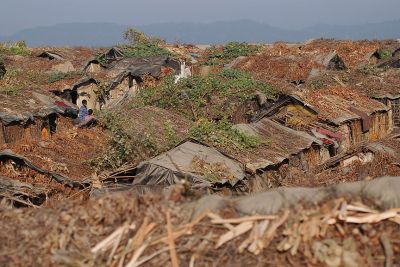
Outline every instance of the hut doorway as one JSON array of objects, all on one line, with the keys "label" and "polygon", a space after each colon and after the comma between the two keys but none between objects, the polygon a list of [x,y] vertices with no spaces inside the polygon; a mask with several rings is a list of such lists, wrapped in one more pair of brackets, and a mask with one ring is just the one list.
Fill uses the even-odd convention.
[{"label": "hut doorway", "polygon": [[393,125],[397,127],[400,127],[400,99],[396,99],[392,101],[392,111],[393,121]]}]

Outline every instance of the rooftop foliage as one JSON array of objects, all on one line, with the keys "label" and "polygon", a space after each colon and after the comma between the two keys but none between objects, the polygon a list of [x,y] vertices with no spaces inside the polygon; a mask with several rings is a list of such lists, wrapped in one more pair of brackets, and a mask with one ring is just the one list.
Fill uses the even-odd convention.
[{"label": "rooftop foliage", "polygon": [[24,56],[32,54],[31,53],[31,52],[24,41],[17,41],[19,42],[11,43],[0,43],[0,55],[20,55]]},{"label": "rooftop foliage", "polygon": [[212,47],[209,51],[208,57],[207,61],[202,64],[209,65],[221,65],[225,64],[229,61],[234,59],[240,56],[250,56],[255,54],[260,51],[260,46],[254,45],[250,45],[247,43],[231,42],[222,48]]},{"label": "rooftop foliage", "polygon": [[255,98],[256,93],[263,93],[269,98],[274,98],[275,94],[275,89],[269,84],[254,80],[248,73],[238,70],[232,69],[228,69],[216,74],[211,74],[205,77],[195,76],[183,79],[176,84],[174,82],[173,77],[166,77],[161,85],[140,90],[135,100],[135,104],[148,105],[152,105],[180,112],[190,119],[194,121],[202,117],[206,117],[213,120],[225,117],[230,119],[238,108],[247,102]]}]

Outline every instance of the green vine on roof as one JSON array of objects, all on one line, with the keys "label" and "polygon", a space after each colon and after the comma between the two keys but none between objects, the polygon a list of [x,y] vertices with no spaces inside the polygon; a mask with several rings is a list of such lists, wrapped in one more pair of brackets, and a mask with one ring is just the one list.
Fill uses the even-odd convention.
[{"label": "green vine on roof", "polygon": [[31,54],[31,52],[24,41],[18,41],[14,43],[0,43],[0,55],[17,55],[26,56]]},{"label": "green vine on roof", "polygon": [[244,104],[254,99],[258,93],[262,93],[268,98],[274,98],[276,90],[269,84],[254,80],[248,73],[238,70],[232,69],[228,69],[216,74],[211,74],[205,77],[195,76],[184,79],[175,84],[172,76],[166,77],[160,86],[144,88],[139,92],[134,100],[135,105],[153,105],[162,108],[170,109],[183,114],[190,119],[194,121],[202,117],[206,117],[211,119],[232,118],[236,110]]},{"label": "green vine on roof", "polygon": [[202,64],[207,65],[222,65],[238,57],[243,56],[250,56],[255,54],[260,51],[261,46],[257,45],[250,45],[247,43],[231,42],[227,44],[222,48],[214,47],[210,48],[207,61]]},{"label": "green vine on roof", "polygon": [[127,45],[118,46],[126,57],[141,57],[162,56],[173,56],[173,54],[169,51],[153,43],[143,43],[139,44]]},{"label": "green vine on roof", "polygon": [[140,57],[161,56],[172,56],[173,54],[165,48],[160,47],[160,45],[165,44],[165,40],[158,37],[149,36],[135,28],[128,28],[124,33],[123,38],[130,44],[118,46],[126,57]]}]

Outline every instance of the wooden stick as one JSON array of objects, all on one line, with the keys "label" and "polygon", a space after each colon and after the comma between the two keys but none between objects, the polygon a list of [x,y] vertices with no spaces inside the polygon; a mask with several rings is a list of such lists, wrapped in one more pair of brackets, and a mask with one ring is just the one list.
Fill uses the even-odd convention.
[{"label": "wooden stick", "polygon": [[4,197],[11,200],[24,204],[28,206],[36,208],[40,208],[40,207],[29,202],[23,201],[25,200],[20,200],[20,199],[9,196],[8,195],[0,194],[0,196]]},{"label": "wooden stick", "polygon": [[169,250],[169,248],[164,248],[162,249],[157,251],[150,255],[146,257],[145,257],[131,266],[129,267],[137,267],[143,264],[144,263],[145,263],[158,255]]},{"label": "wooden stick", "polygon": [[136,250],[131,260],[130,260],[126,266],[127,267],[132,267],[136,265],[137,263],[137,261],[145,249],[147,248],[148,244],[145,243]]},{"label": "wooden stick", "polygon": [[220,237],[215,247],[216,248],[218,248],[227,242],[245,233],[251,229],[252,229],[253,226],[253,222],[249,221],[245,221],[247,222],[244,222],[235,227],[234,229],[229,231]]},{"label": "wooden stick", "polygon": [[107,261],[107,265],[108,267],[111,263],[117,249],[121,241],[123,235],[125,231],[121,231],[121,232],[118,237],[114,244],[113,248],[111,252]]},{"label": "wooden stick", "polygon": [[[209,215],[208,213],[208,217],[213,220],[223,220],[220,216],[214,213],[210,213]],[[228,223],[223,223],[224,226],[230,230],[233,230],[234,228],[234,226]]]},{"label": "wooden stick", "polygon": [[290,213],[289,210],[285,210],[284,214],[280,218],[273,221],[267,230],[265,237],[266,243],[265,243],[260,246],[261,248],[261,250],[269,245],[273,238],[277,229],[286,221],[289,216]]},{"label": "wooden stick", "polygon": [[[188,233],[189,231],[190,233],[191,228],[197,224],[206,217],[208,216],[209,212],[210,211],[205,211],[207,212],[204,212],[197,217],[191,222],[179,228],[174,232],[173,233],[173,238],[176,239],[183,235]],[[151,245],[153,245],[163,242],[168,244],[168,236],[161,235],[163,236],[156,238],[151,241]]]},{"label": "wooden stick", "polygon": [[372,214],[360,217],[352,216],[348,216],[342,220],[346,221],[344,222],[361,224],[368,223],[375,223],[388,219],[398,216],[398,211],[395,209],[391,210],[388,210],[384,212],[377,214]]},{"label": "wooden stick", "polygon": [[384,251],[385,257],[385,267],[392,267],[393,265],[393,255],[394,257],[392,246],[388,236],[386,233],[383,233],[380,237],[380,241]]},{"label": "wooden stick", "polygon": [[264,220],[272,220],[277,218],[278,217],[274,215],[270,215],[264,216],[257,215],[255,216],[243,217],[239,218],[225,219],[213,219],[211,222],[214,224],[228,224],[226,223],[233,224],[238,224],[249,221]]},{"label": "wooden stick", "polygon": [[100,242],[94,247],[91,250],[92,253],[96,253],[103,249],[108,248],[122,232],[124,232],[127,227],[127,225],[125,225],[120,227],[111,234],[106,238],[102,241]]},{"label": "wooden stick", "polygon": [[196,254],[193,254],[191,257],[189,265],[189,267],[194,267],[195,262],[196,258]]},{"label": "wooden stick", "polygon": [[168,240],[170,252],[170,254],[172,265],[174,267],[179,267],[179,263],[176,251],[174,242],[173,231],[171,221],[170,213],[168,210],[166,216],[167,220],[167,224]]},{"label": "wooden stick", "polygon": [[347,210],[350,211],[355,211],[367,213],[377,213],[379,212],[375,210],[367,207],[361,206],[352,205],[348,204],[347,206]]}]

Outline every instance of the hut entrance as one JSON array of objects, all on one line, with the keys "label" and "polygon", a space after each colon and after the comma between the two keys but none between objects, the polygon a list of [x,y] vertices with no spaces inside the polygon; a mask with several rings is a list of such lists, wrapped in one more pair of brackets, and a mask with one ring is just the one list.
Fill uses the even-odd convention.
[{"label": "hut entrance", "polygon": [[400,127],[400,99],[396,99],[392,101],[392,110],[393,122],[394,126],[399,127]]},{"label": "hut entrance", "polygon": [[78,94],[76,90],[70,92],[71,101],[73,104],[77,105]]},{"label": "hut entrance", "polygon": [[50,128],[48,122],[44,122],[42,125],[41,130],[41,141],[46,141],[50,140]]},{"label": "hut entrance", "polygon": [[40,132],[41,136],[41,141],[49,141],[52,134],[54,134],[56,131],[56,123],[57,115],[55,114],[51,114],[46,121],[43,122],[41,126]]}]

